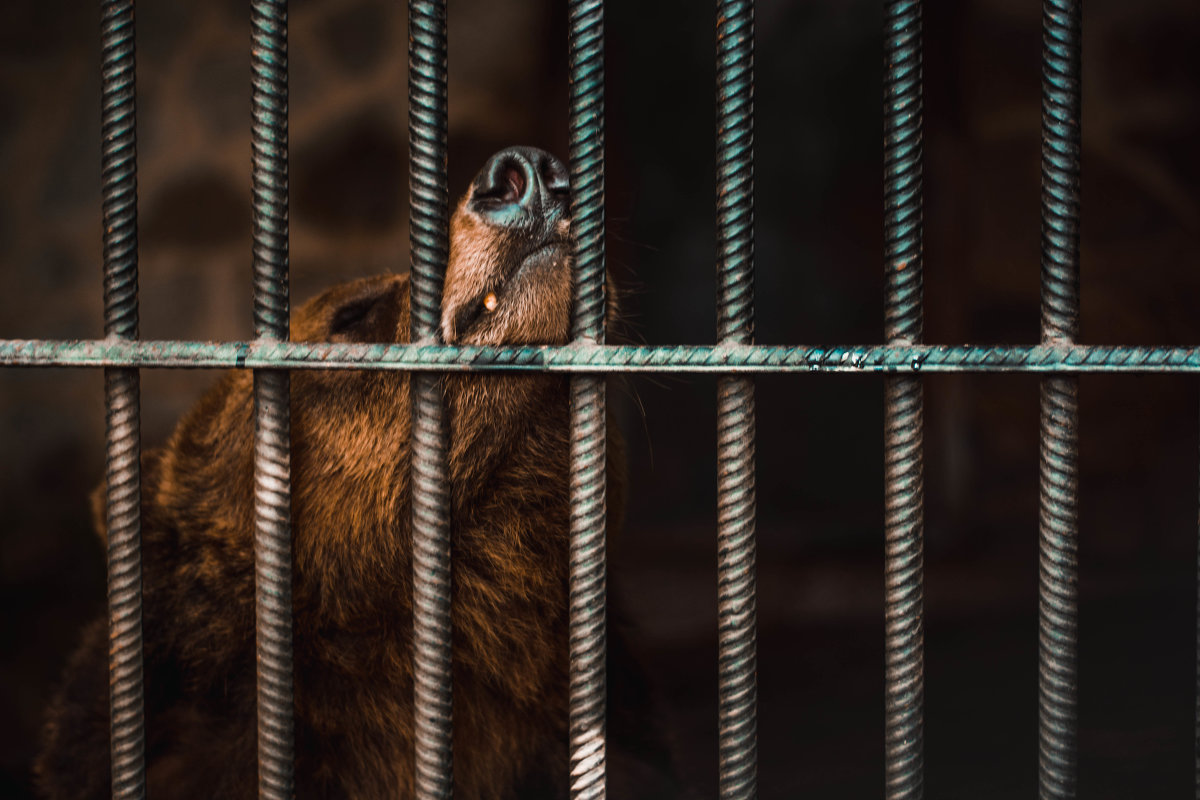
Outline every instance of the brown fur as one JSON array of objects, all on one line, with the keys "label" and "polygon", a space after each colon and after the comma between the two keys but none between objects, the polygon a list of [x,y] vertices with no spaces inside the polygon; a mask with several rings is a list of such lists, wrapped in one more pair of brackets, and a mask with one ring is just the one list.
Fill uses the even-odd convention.
[{"label": "brown fur", "polygon": [[[409,377],[395,371],[294,371],[291,377],[297,797],[303,798],[404,798],[413,794],[412,586],[409,472]],[[562,376],[455,374],[443,381],[449,428],[452,505],[455,797],[464,800],[562,795],[566,783],[566,598],[568,507],[568,383]],[[184,417],[166,445],[143,457],[143,530],[148,789],[157,798],[249,798],[255,796],[252,376],[247,372],[230,372]],[[565,343],[571,293],[567,226],[554,226],[559,248],[538,263],[519,268],[532,243],[485,224],[463,202],[454,217],[443,310],[443,336],[457,343]],[[66,686],[49,713],[45,746],[36,766],[39,785],[48,798],[96,798],[108,795],[107,639],[103,619],[89,629],[67,672]],[[307,341],[406,342],[409,328],[407,276],[383,276],[335,287],[299,309],[292,319],[292,338]],[[609,444],[610,523],[619,521],[623,491],[620,439],[612,432]],[[472,306],[489,290],[499,295],[499,307],[471,319]]]}]

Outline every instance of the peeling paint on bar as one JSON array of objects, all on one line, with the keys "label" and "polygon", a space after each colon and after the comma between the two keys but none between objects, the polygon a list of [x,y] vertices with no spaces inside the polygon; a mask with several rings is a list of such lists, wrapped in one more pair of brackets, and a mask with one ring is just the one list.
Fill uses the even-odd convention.
[{"label": "peeling paint on bar", "polygon": [[1018,372],[1023,373],[1200,373],[1200,347],[1130,347],[1094,345],[977,346],[920,345],[794,346],[738,345],[619,346],[577,345],[558,347],[456,347],[441,345],[369,345],[289,342],[232,342],[89,340],[78,341],[0,340],[0,367],[106,367],[185,368],[380,369],[441,372],[468,371],[486,372],[649,373],[717,374],[822,373]]}]

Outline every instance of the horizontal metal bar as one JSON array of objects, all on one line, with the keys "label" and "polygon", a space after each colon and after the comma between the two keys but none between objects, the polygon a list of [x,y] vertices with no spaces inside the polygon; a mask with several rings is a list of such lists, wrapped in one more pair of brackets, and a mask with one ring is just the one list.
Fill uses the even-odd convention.
[{"label": "horizontal metal bar", "polygon": [[384,369],[406,371],[510,371],[580,373],[782,373],[805,372],[871,373],[970,372],[1086,373],[1200,373],[1200,347],[1133,347],[1090,345],[986,346],[970,345],[938,345],[786,346],[742,345],[459,347],[440,345],[372,345],[257,341],[253,342],[135,341],[110,339],[75,341],[47,340],[0,340],[0,367],[103,367],[345,369]]}]

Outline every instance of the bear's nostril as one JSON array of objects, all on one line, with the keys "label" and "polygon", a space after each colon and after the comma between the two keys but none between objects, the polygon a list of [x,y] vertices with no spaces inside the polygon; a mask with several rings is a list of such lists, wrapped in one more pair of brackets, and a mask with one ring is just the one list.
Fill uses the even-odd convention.
[{"label": "bear's nostril", "polygon": [[505,205],[515,205],[519,203],[526,190],[527,181],[524,172],[519,165],[511,162],[504,165],[492,175],[490,180],[481,183],[474,194],[477,199],[486,200]]},{"label": "bear's nostril", "polygon": [[504,201],[515,203],[519,201],[525,190],[525,178],[522,171],[510,166],[505,172],[505,186],[506,190],[503,197]]},{"label": "bear's nostril", "polygon": [[554,193],[567,193],[569,189],[569,177],[566,169],[562,162],[547,154],[541,166],[542,176],[547,188]]}]

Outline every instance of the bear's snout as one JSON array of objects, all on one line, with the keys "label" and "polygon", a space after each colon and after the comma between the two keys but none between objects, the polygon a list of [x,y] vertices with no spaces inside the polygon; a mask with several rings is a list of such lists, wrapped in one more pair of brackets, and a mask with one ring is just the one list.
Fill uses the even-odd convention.
[{"label": "bear's snout", "polygon": [[567,216],[569,209],[569,176],[566,166],[551,154],[534,147],[512,147],[498,152],[487,161],[472,183],[468,208],[490,225],[541,240],[555,230],[556,224]]},{"label": "bear's snout", "polygon": [[451,245],[444,286],[441,327],[444,341],[453,344],[558,344],[566,341],[569,331],[571,292],[572,243],[570,219],[570,184],[566,166],[551,154],[533,147],[509,147],[490,157],[476,176],[451,221]]}]

